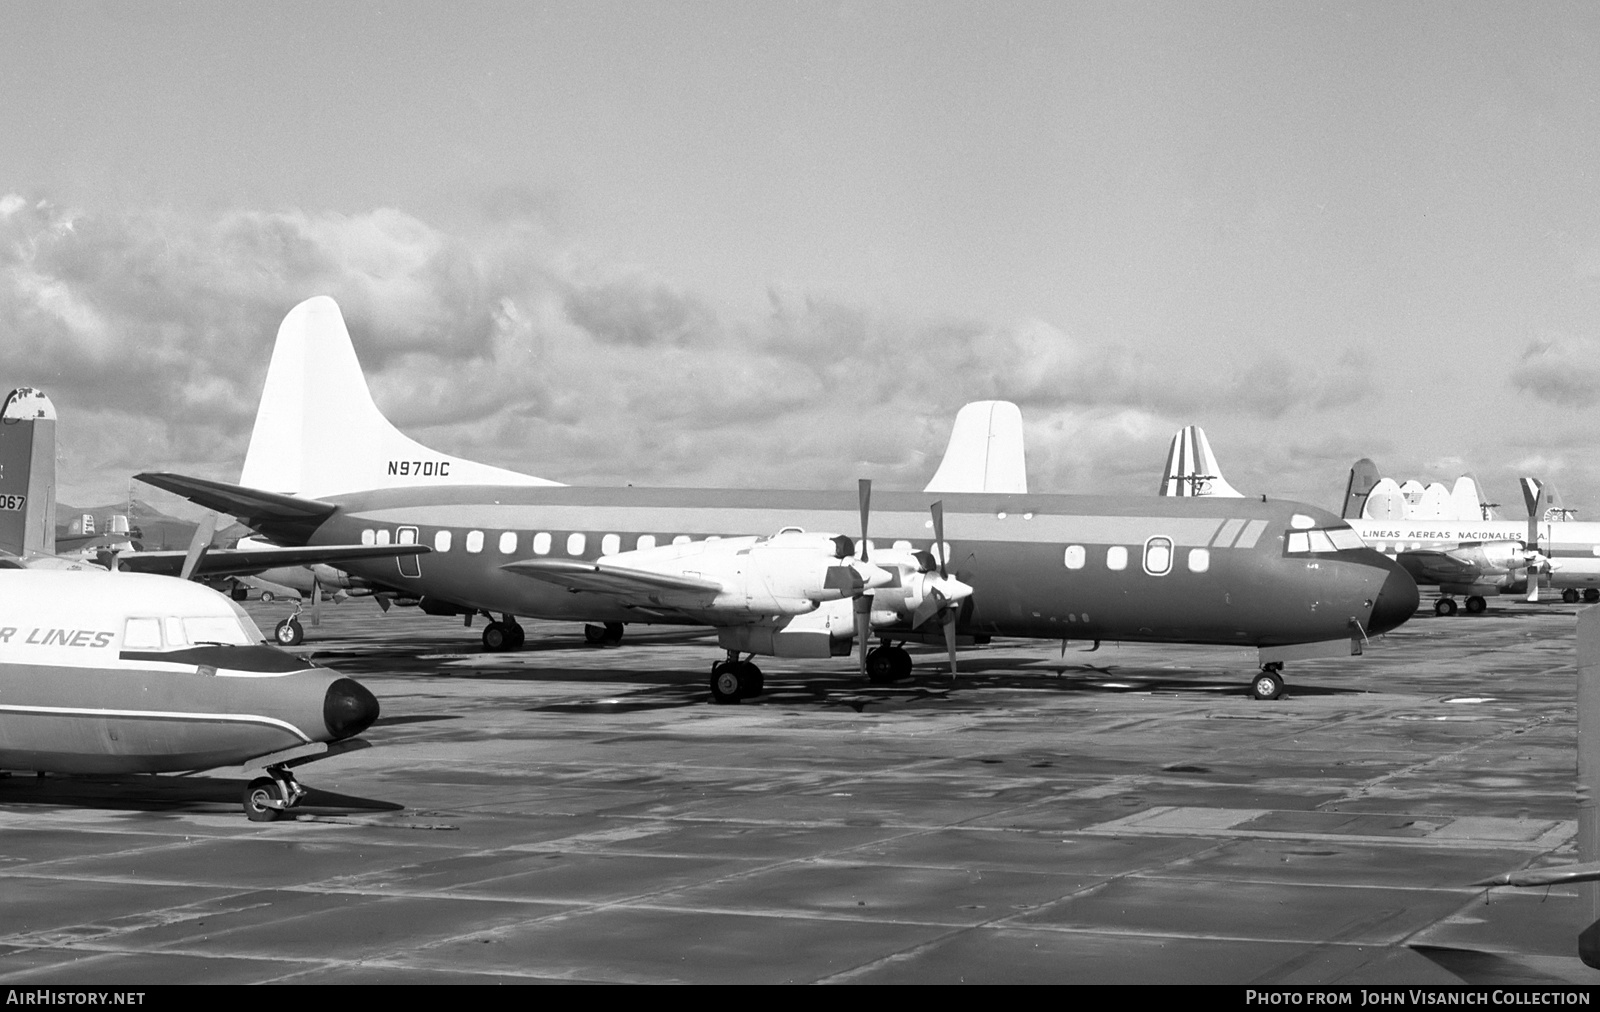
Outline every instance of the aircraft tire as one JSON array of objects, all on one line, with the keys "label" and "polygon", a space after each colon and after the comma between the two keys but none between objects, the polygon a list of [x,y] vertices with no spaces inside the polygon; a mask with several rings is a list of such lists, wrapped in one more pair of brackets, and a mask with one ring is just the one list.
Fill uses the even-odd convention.
[{"label": "aircraft tire", "polygon": [[1457,606],[1454,600],[1449,598],[1441,598],[1435,605],[1435,614],[1440,617],[1444,617],[1453,616],[1457,611]]},{"label": "aircraft tire", "polygon": [[281,818],[283,810],[271,806],[271,802],[277,800],[278,786],[271,778],[261,777],[250,782],[243,792],[242,804],[248,820],[254,822],[271,822]]},{"label": "aircraft tire", "polygon": [[513,648],[511,644],[515,638],[507,626],[497,621],[491,621],[484,629],[482,635],[482,641],[484,649],[489,652],[502,652]]},{"label": "aircraft tire", "polygon": [[276,596],[272,591],[264,590],[261,593],[260,599],[263,603],[270,604],[276,601]]},{"label": "aircraft tire", "polygon": [[1568,604],[1574,604],[1580,602],[1581,594],[1576,588],[1567,588],[1562,591],[1562,602]]},{"label": "aircraft tire", "polygon": [[606,631],[605,626],[590,624],[586,624],[584,628],[585,640],[587,644],[597,646],[602,645],[605,639]]},{"label": "aircraft tire", "polygon": [[274,628],[274,641],[281,646],[297,646],[304,641],[304,629],[296,619],[290,617],[279,622]]},{"label": "aircraft tire", "polygon": [[895,681],[910,679],[913,668],[913,662],[908,651],[902,647],[897,646],[890,648]]},{"label": "aircraft tire", "polygon": [[1486,601],[1483,597],[1474,595],[1467,598],[1465,603],[1467,614],[1480,614],[1486,610]]},{"label": "aircraft tire", "polygon": [[713,702],[722,705],[737,704],[741,698],[742,682],[736,662],[723,661],[713,665],[710,683]]},{"label": "aircraft tire", "polygon": [[608,622],[604,624],[601,644],[607,646],[615,646],[621,643],[624,635],[624,625],[619,622]]},{"label": "aircraft tire", "polygon": [[897,673],[892,648],[886,647],[877,647],[869,651],[866,658],[866,668],[869,681],[874,684],[882,684],[897,681]]},{"label": "aircraft tire", "polygon": [[744,662],[738,665],[738,673],[741,698],[752,698],[762,695],[764,691],[764,677],[761,669],[751,662]]},{"label": "aircraft tire", "polygon": [[1280,698],[1283,692],[1284,686],[1283,678],[1274,671],[1262,670],[1255,677],[1250,686],[1250,693],[1253,698],[1261,700],[1271,700]]},{"label": "aircraft tire", "polygon": [[1585,602],[1590,603],[1600,602],[1600,589],[1594,588],[1586,588],[1583,593],[1583,598]]},{"label": "aircraft tire", "polygon": [[515,651],[520,649],[524,646],[526,638],[525,629],[519,624],[512,624],[508,626],[510,633],[510,642],[507,649]]}]

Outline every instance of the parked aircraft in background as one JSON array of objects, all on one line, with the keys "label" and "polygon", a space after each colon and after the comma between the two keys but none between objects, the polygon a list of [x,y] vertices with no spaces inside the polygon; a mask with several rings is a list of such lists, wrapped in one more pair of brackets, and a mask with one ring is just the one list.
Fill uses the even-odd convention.
[{"label": "parked aircraft in background", "polygon": [[[1399,566],[1364,547],[1342,520],[1293,502],[947,492],[936,509],[931,493],[845,492],[567,487],[512,472],[516,483],[459,484],[479,466],[421,447],[395,431],[372,403],[336,304],[320,297],[294,307],[280,328],[241,485],[157,472],[139,479],[234,516],[279,544],[428,544],[435,550],[428,558],[350,562],[349,572],[439,613],[500,615],[483,632],[487,649],[513,648],[521,642],[520,617],[610,622],[706,623],[715,627],[727,657],[713,668],[712,695],[728,702],[760,691],[760,674],[747,656],[835,656],[876,635],[880,645],[862,658],[872,676],[891,677],[911,669],[904,643],[1007,635],[1097,641],[1112,639],[1224,644],[1257,647],[1262,670],[1251,689],[1260,697],[1280,694],[1285,660],[1359,651],[1368,636],[1397,626],[1416,609],[1416,586]],[[1291,533],[1312,531],[1339,542],[1285,552]],[[339,441],[319,437],[329,403],[341,404]]]},{"label": "parked aircraft in background", "polygon": [[372,694],[357,682],[263,643],[260,631],[236,603],[194,582],[138,574],[24,569],[13,560],[0,567],[0,768],[69,773],[138,773],[189,772],[237,765],[260,774],[246,788],[242,804],[252,821],[271,821],[306,795],[291,771],[293,767],[366,745],[354,737],[376,720],[380,708]]},{"label": "parked aircraft in background", "polygon": [[[1397,560],[1421,584],[1439,586],[1440,597],[1434,608],[1439,616],[1457,613],[1456,596],[1464,596],[1468,613],[1485,611],[1487,596],[1522,593],[1537,601],[1542,586],[1560,589],[1564,600],[1575,602],[1581,594],[1600,601],[1600,524],[1554,523],[1539,518],[1546,512],[1536,502],[1527,521],[1461,520],[1408,516],[1412,510],[1449,516],[1453,510],[1471,515],[1480,512],[1475,482],[1465,477],[1457,482],[1455,493],[1442,497],[1404,492],[1399,484],[1381,477],[1372,461],[1364,459],[1352,467],[1346,490],[1344,512],[1346,521],[1367,545]],[[1219,474],[1214,462],[1204,472],[1212,479]]]},{"label": "parked aircraft in background", "polygon": [[59,555],[56,544],[56,412],[48,397],[33,388],[17,388],[0,403],[0,558],[23,568],[72,569],[106,569],[211,578],[250,573],[272,567],[367,558],[393,558],[427,553],[426,546],[325,545],[316,548],[260,546],[227,549],[211,547],[215,516],[198,525],[197,535],[187,550],[143,551],[103,551],[92,560]]}]

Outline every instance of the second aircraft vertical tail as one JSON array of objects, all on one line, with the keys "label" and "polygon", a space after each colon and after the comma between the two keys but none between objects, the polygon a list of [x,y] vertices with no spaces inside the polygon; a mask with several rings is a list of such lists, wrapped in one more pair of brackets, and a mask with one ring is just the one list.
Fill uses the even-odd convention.
[{"label": "second aircraft vertical tail", "polygon": [[554,485],[559,483],[439,453],[406,437],[389,422],[373,401],[340,311],[333,299],[321,295],[295,306],[280,325],[239,484],[258,489],[313,498],[346,492],[406,486],[440,486],[478,484],[521,485]]},{"label": "second aircraft vertical tail", "polygon": [[1160,490],[1160,495],[1186,497],[1243,497],[1220,475],[1220,469],[1203,430],[1198,426],[1187,426],[1176,433],[1171,442]]},{"label": "second aircraft vertical tail", "polygon": [[0,406],[0,552],[20,557],[55,553],[56,498],[56,412],[49,398],[38,390],[24,387],[12,391]]},{"label": "second aircraft vertical tail", "polygon": [[1369,495],[1380,480],[1381,476],[1375,463],[1370,458],[1362,458],[1353,465],[1350,471],[1341,516],[1346,519],[1354,519],[1361,518]]}]

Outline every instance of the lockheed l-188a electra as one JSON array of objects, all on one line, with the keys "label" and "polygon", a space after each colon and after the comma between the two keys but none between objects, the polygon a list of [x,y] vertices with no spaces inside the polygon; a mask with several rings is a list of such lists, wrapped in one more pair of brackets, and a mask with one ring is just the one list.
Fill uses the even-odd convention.
[{"label": "lockheed l-188a electra", "polygon": [[[1280,695],[1285,660],[1359,652],[1367,637],[1392,629],[1415,613],[1417,587],[1399,565],[1365,546],[1342,519],[1315,507],[1288,501],[1056,495],[1023,492],[852,492],[566,486],[428,450],[394,429],[372,401],[339,309],[320,297],[294,307],[280,328],[240,484],[165,473],[143,473],[139,479],[236,518],[282,546],[348,543],[426,545],[429,556],[348,563],[350,572],[436,613],[487,614],[486,648],[515,648],[523,640],[518,618],[703,624],[715,627],[727,657],[712,667],[712,695],[727,703],[761,692],[761,674],[746,654],[822,657],[848,654],[855,640],[869,676],[887,680],[911,673],[905,642],[925,641],[955,643],[996,635],[1086,641],[1129,640],[1257,647],[1261,669],[1250,688],[1260,698]],[[1321,532],[1315,551],[1290,549],[1295,532]],[[399,461],[434,462],[433,474],[400,473]]]}]

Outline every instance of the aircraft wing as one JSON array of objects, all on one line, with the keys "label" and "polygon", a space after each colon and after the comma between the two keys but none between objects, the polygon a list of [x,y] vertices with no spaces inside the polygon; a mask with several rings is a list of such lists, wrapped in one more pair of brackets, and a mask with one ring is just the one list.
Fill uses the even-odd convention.
[{"label": "aircraft wing", "polygon": [[564,586],[573,592],[584,591],[603,594],[621,599],[624,603],[650,606],[659,604],[660,591],[718,594],[724,591],[723,585],[715,581],[678,574],[669,574],[573,560],[525,560],[502,565],[502,569],[520,575]]},{"label": "aircraft wing", "polygon": [[1503,571],[1496,572],[1494,567],[1470,556],[1462,557],[1465,553],[1436,550],[1414,550],[1399,553],[1395,558],[1418,582],[1435,583],[1473,583],[1486,578],[1503,575]]},{"label": "aircraft wing", "polygon": [[135,475],[135,479],[181,496],[208,509],[234,516],[246,525],[259,530],[265,526],[308,525],[312,527],[338,510],[336,504],[236,485],[229,483],[162,472],[147,472]]},{"label": "aircraft wing", "polygon": [[[419,555],[432,550],[422,545],[345,545],[291,547],[209,548],[201,558],[194,575],[204,577],[249,575],[273,568],[309,565],[321,563],[333,565],[354,560]],[[188,553],[181,550],[127,552],[117,557],[117,569],[122,570],[175,576],[180,574]]]}]

